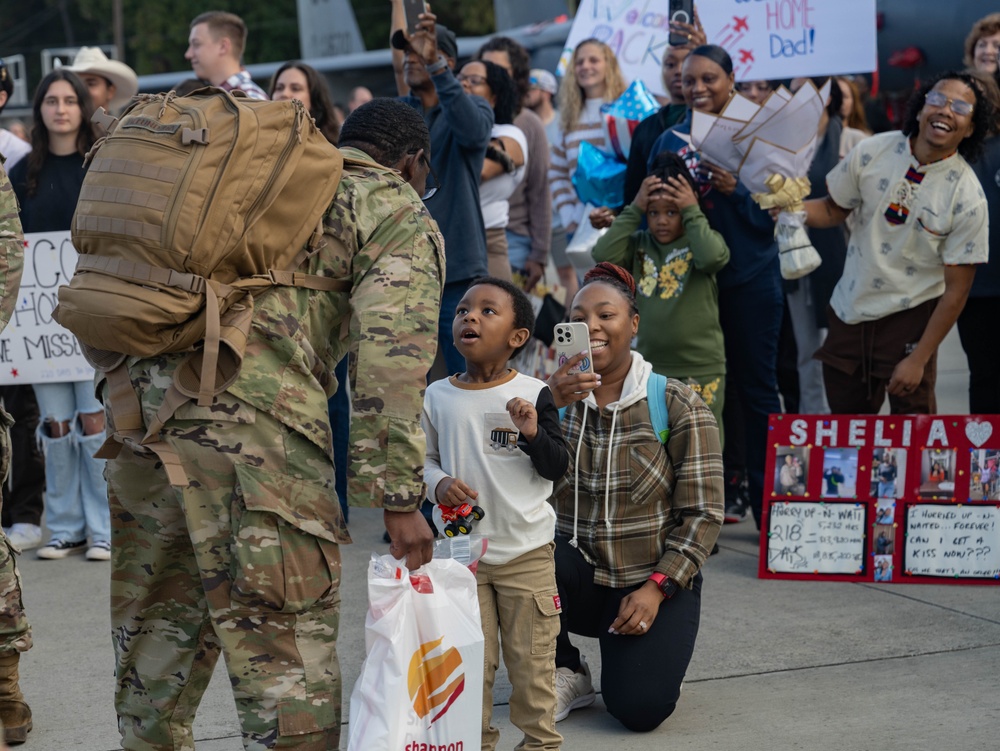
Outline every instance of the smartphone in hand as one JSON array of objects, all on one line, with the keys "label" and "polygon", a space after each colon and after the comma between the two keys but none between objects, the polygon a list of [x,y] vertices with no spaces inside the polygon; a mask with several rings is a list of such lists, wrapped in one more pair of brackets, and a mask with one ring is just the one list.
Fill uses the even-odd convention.
[{"label": "smartphone in hand", "polygon": [[419,20],[419,15],[426,12],[427,8],[425,0],[403,0],[406,23],[406,29],[408,37],[411,37],[416,31]]},{"label": "smartphone in hand", "polygon": [[[687,24],[694,24],[694,17],[693,0],[669,0],[669,20]],[[690,41],[686,34],[679,34],[671,31],[668,41],[671,46],[682,46],[688,44]]]},{"label": "smartphone in hand", "polygon": [[589,341],[589,328],[585,323],[579,322],[559,323],[554,328],[554,344],[557,354],[557,365],[561,367],[569,359],[582,352],[586,353],[584,359],[570,370],[570,374],[589,372],[593,372],[593,364]]}]

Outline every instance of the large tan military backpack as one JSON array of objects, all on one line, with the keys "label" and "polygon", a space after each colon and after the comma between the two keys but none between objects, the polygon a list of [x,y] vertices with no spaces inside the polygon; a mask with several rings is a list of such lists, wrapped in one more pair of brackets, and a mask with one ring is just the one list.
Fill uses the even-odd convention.
[{"label": "large tan military backpack", "polygon": [[[343,168],[342,154],[323,137],[299,101],[263,102],[209,87],[182,98],[172,93],[142,96],[116,121],[104,117],[108,135],[89,153],[90,167],[83,184],[72,227],[73,242],[81,257],[70,284],[60,289],[55,318],[79,338],[90,361],[103,372],[119,371],[111,392],[127,389],[121,377],[123,356],[150,356],[173,352],[191,352],[174,377],[177,392],[206,406],[238,376],[250,327],[254,296],[278,284],[332,291],[349,289],[348,282],[296,272],[320,244],[323,214],[332,202]],[[161,420],[141,442],[153,444]]]}]

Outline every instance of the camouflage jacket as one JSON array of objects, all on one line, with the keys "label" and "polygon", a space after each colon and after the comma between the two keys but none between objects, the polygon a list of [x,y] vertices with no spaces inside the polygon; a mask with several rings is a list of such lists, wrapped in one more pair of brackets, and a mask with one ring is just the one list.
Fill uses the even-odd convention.
[{"label": "camouflage jacket", "polygon": [[[23,260],[23,236],[15,194],[1,163],[0,165],[0,332],[4,329],[11,317],[16,301],[20,283]],[[419,407],[416,419],[419,419]]]},{"label": "camouflage jacket", "polygon": [[[423,475],[425,439],[420,422],[427,373],[436,353],[439,304],[444,272],[444,243],[436,225],[416,193],[398,174],[383,168],[367,168],[347,164],[325,223],[325,247],[309,261],[308,272],[353,280],[351,295],[278,287],[259,299],[241,373],[229,392],[264,411],[332,453],[332,437],[326,402],[338,387],[332,369],[350,350],[353,393],[348,499],[352,505],[414,510],[426,496]],[[343,155],[370,161],[366,153],[346,148]]]}]

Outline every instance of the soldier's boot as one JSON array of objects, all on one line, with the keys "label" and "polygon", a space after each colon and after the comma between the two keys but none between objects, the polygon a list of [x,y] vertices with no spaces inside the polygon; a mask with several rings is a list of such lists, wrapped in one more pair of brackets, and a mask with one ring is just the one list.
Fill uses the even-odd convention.
[{"label": "soldier's boot", "polygon": [[19,652],[0,654],[0,718],[6,743],[12,745],[24,743],[28,733],[32,728],[32,717],[30,708],[26,702],[19,686]]}]

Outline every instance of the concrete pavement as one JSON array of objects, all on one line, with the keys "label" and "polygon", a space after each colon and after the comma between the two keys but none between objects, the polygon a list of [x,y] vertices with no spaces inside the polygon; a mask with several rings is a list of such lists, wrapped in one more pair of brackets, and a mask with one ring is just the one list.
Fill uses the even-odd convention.
[{"label": "concrete pavement", "polygon": [[[700,638],[676,713],[654,732],[640,735],[626,732],[604,709],[600,696],[595,706],[577,711],[559,725],[566,751],[624,751],[746,749],[825,751],[966,751],[997,748],[1000,723],[1000,591],[996,587],[765,581],[757,579],[757,537],[751,521],[725,527],[720,542],[721,552],[706,563]],[[107,564],[82,560],[40,561],[29,551],[21,559],[26,607],[34,629],[35,647],[22,658],[22,687],[34,712],[34,729],[23,749],[109,751],[120,748],[113,707],[113,655],[109,636]],[[380,511],[352,510],[350,528],[356,544],[344,548],[344,577],[340,651],[347,700],[364,656],[365,568],[371,551],[384,552]],[[219,668],[207,693],[195,726],[198,751],[240,751],[235,710],[223,668]],[[954,332],[940,351],[938,393],[941,413],[960,413],[967,410],[965,361]],[[509,684],[502,670],[497,684],[495,715],[502,732],[500,750],[509,751],[521,738],[507,718]],[[596,677],[601,665],[595,641],[579,639]]]}]

